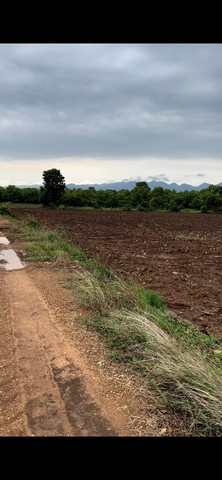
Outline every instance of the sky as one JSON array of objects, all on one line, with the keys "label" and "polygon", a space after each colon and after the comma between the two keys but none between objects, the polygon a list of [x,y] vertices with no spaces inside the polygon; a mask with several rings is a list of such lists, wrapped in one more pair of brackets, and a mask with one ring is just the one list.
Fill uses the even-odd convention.
[{"label": "sky", "polygon": [[67,184],[99,183],[135,179],[150,181],[157,180],[198,185],[204,182],[216,184],[222,181],[222,44],[0,44],[0,186],[14,185],[41,184],[43,170],[58,168],[64,176]]}]

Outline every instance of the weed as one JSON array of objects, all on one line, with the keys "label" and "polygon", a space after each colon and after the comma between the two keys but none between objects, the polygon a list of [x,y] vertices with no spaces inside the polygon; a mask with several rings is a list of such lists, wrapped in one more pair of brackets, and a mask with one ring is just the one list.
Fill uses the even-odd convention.
[{"label": "weed", "polygon": [[36,229],[40,229],[40,225],[38,221],[30,216],[29,216],[28,220],[26,222],[27,227],[33,228]]},{"label": "weed", "polygon": [[182,234],[178,234],[176,237],[176,239],[181,240],[187,241],[191,240],[195,240],[196,238],[196,236],[191,233],[186,234],[184,233],[180,233]]}]

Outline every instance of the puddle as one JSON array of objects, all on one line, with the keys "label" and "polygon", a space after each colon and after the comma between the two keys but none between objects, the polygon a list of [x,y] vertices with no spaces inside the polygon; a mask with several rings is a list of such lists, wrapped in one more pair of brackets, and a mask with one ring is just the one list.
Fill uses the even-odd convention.
[{"label": "puddle", "polygon": [[9,271],[11,270],[15,270],[24,268],[25,265],[23,264],[13,249],[8,249],[6,250],[0,250],[0,267],[2,267]]},{"label": "puddle", "polygon": [[5,237],[1,237],[0,235],[0,244],[7,245],[10,243],[8,239]]},{"label": "puddle", "polygon": [[[0,248],[0,267],[4,268],[4,269],[9,271],[11,270],[15,270],[24,268],[25,265],[23,264],[13,249],[7,249],[1,250]],[[4,245],[6,246],[10,244],[10,242],[6,237],[0,236],[0,245]]]}]

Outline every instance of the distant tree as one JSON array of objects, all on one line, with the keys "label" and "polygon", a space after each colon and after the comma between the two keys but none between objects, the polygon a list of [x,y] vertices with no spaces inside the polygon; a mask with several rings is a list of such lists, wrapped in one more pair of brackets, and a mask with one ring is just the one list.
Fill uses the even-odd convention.
[{"label": "distant tree", "polygon": [[142,202],[148,202],[150,198],[150,193],[151,189],[150,188],[146,182],[137,182],[136,185],[133,190],[131,190],[130,194],[131,202],[131,206],[133,207],[137,207],[142,206],[143,209]]},{"label": "distant tree", "polygon": [[119,205],[122,210],[127,211],[132,209],[131,206],[131,193],[129,190],[123,189],[118,191],[117,192],[117,196]]},{"label": "distant tree", "polygon": [[168,195],[167,190],[164,190],[163,187],[156,187],[152,190],[150,202],[150,207],[153,209],[159,209],[164,208],[164,203],[168,204]]},{"label": "distant tree", "polygon": [[50,204],[59,205],[60,201],[66,187],[65,180],[64,176],[61,174],[60,170],[55,169],[51,169],[43,172],[43,186],[39,188],[41,193],[40,198],[44,206],[50,206]]},{"label": "distant tree", "polygon": [[5,190],[5,196],[7,201],[10,201],[14,203],[18,203],[21,202],[22,197],[21,190],[17,187],[14,185],[8,185]]},{"label": "distant tree", "polygon": [[203,213],[208,213],[208,209],[207,205],[202,205],[200,209],[200,212]]},{"label": "distant tree", "polygon": [[178,212],[180,211],[180,207],[178,205],[176,201],[176,198],[173,200],[174,199],[170,200],[168,207],[168,210],[172,212]]},{"label": "distant tree", "polygon": [[147,189],[149,191],[151,190],[147,183],[148,182],[142,181],[138,181],[140,182],[136,182],[136,187],[143,188]]},{"label": "distant tree", "polygon": [[40,193],[39,189],[27,187],[28,188],[22,188],[21,191],[22,198],[21,201],[22,203],[35,204],[41,203],[40,202]]},{"label": "distant tree", "polygon": [[6,192],[5,188],[0,186],[0,202],[2,202],[6,200]]}]

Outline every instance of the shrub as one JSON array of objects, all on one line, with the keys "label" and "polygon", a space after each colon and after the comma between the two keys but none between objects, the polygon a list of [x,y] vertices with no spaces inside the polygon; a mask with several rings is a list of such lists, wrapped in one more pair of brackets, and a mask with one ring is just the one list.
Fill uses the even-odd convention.
[{"label": "shrub", "polygon": [[200,212],[203,213],[208,213],[208,209],[207,205],[202,205],[200,209]]},{"label": "shrub", "polygon": [[179,206],[177,204],[174,200],[171,200],[168,207],[168,210],[172,212],[179,212],[180,210]]},{"label": "shrub", "polygon": [[0,203],[0,214],[7,215],[11,215],[10,209],[11,205],[11,203],[9,202],[5,202],[7,203]]},{"label": "shrub", "polygon": [[26,226],[32,228],[36,229],[40,229],[40,225],[37,220],[33,218],[30,215],[28,219],[26,222]]}]

